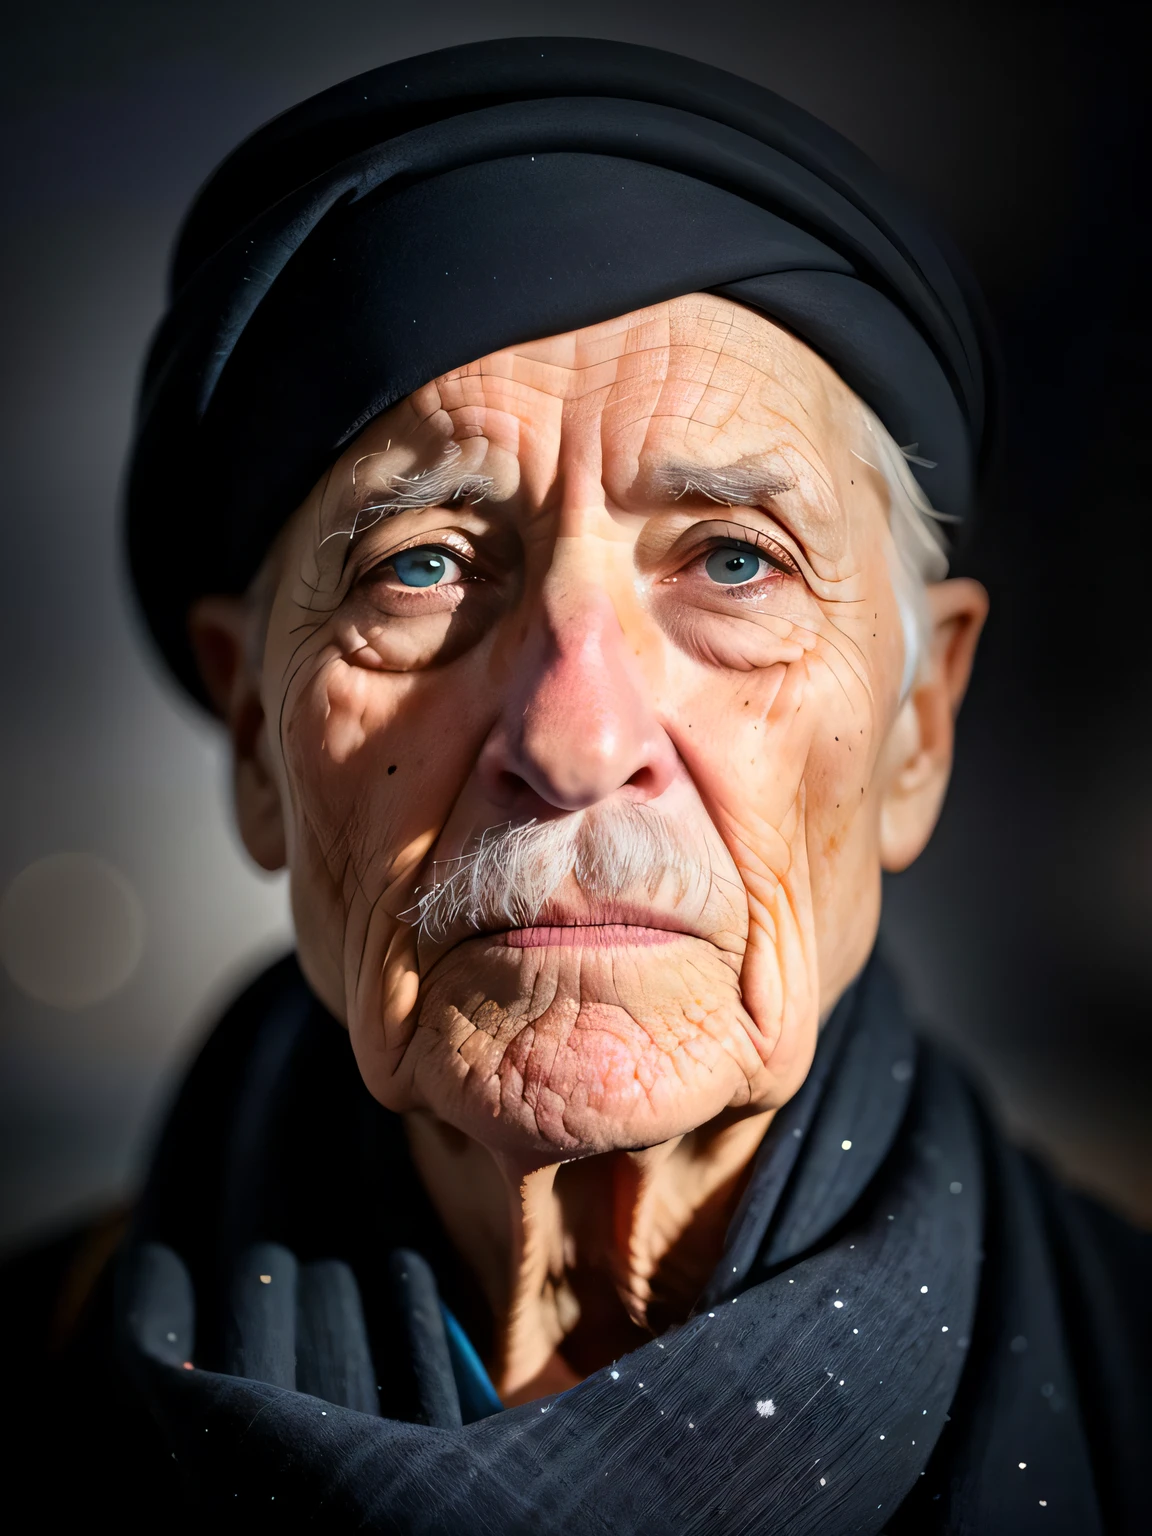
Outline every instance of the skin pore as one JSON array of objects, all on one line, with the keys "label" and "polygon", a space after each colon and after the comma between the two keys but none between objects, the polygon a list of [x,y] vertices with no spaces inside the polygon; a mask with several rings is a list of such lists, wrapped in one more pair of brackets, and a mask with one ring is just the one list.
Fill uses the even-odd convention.
[{"label": "skin pore", "polygon": [[[415,1163],[491,1322],[493,1382],[509,1404],[563,1388],[686,1316],[720,1256],[725,1229],[766,1124],[807,1075],[821,1021],[866,960],[878,926],[881,870],[904,868],[928,841],[948,782],[953,729],[987,602],[975,583],[949,580],[928,589],[932,638],[911,695],[899,698],[905,644],[894,592],[886,485],[870,464],[858,401],[828,366],[789,333],[724,298],[695,294],[583,330],[510,348],[436,379],[369,425],[284,528],[250,599],[205,598],[191,620],[206,684],[233,737],[238,821],[249,852],[267,869],[288,865],[301,965],[319,997],[345,1025],[370,1092],[404,1117]],[[572,875],[523,920],[465,910],[421,929],[420,900],[504,827],[581,822],[593,851],[629,818],[643,817],[677,852],[678,869],[609,893]]]}]

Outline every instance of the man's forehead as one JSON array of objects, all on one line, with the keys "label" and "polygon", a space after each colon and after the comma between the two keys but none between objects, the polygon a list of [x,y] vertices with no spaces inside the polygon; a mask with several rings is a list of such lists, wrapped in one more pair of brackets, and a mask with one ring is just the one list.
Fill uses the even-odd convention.
[{"label": "man's forehead", "polygon": [[[621,507],[638,509],[689,499],[755,506],[770,498],[784,510],[802,542],[834,558],[842,546],[844,512],[835,490],[832,461],[843,449],[844,401],[854,398],[829,367],[804,344],[764,317],[718,296],[702,294],[680,298],[586,328],[509,347],[436,378],[367,428],[343,461],[358,489],[377,503],[414,508],[482,490],[489,503],[505,502],[524,486],[524,474],[551,476],[564,434],[593,443],[605,492]],[[334,515],[343,516],[340,497],[326,498]]]},{"label": "man's forehead", "polygon": [[567,333],[510,346],[432,380],[447,408],[456,399],[477,401],[487,394],[497,398],[501,393],[537,392],[573,402],[635,383],[655,380],[734,387],[746,392],[774,385],[803,397],[820,391],[822,364],[802,343],[762,316],[717,295],[690,295]]}]

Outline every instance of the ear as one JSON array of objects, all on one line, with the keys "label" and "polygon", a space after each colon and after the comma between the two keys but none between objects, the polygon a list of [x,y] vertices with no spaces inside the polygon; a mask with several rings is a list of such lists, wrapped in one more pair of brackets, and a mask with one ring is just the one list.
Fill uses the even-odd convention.
[{"label": "ear", "polygon": [[234,803],[240,837],[253,860],[268,872],[282,868],[287,860],[284,823],[277,781],[273,772],[258,669],[253,659],[251,642],[252,608],[244,597],[213,596],[199,599],[189,617],[189,634],[208,697],[230,733],[232,747]]},{"label": "ear", "polygon": [[892,873],[904,869],[920,855],[937,823],[952,768],[955,719],[967,688],[979,636],[988,611],[988,596],[977,581],[955,579],[927,586],[926,595],[931,628],[928,663],[899,712],[884,747],[878,769],[883,787],[880,811],[880,856],[883,869]]}]

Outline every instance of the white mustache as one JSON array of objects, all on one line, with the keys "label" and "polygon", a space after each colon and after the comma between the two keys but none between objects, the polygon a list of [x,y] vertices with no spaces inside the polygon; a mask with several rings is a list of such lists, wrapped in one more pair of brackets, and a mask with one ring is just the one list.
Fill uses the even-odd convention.
[{"label": "white mustache", "polygon": [[676,903],[708,874],[706,861],[685,848],[681,837],[663,817],[639,805],[622,805],[544,823],[535,822],[484,829],[473,848],[457,858],[433,865],[433,883],[403,915],[428,942],[440,942],[461,928],[482,932],[532,926],[551,897],[570,875],[590,901],[620,901],[626,894],[643,892],[650,900],[666,880],[671,880]]}]

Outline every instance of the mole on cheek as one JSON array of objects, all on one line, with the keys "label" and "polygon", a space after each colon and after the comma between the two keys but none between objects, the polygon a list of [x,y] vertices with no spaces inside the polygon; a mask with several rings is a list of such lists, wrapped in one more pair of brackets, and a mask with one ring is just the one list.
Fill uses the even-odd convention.
[{"label": "mole on cheek", "polygon": [[389,776],[393,774],[397,771],[397,765],[393,764],[388,767],[387,772]]}]

